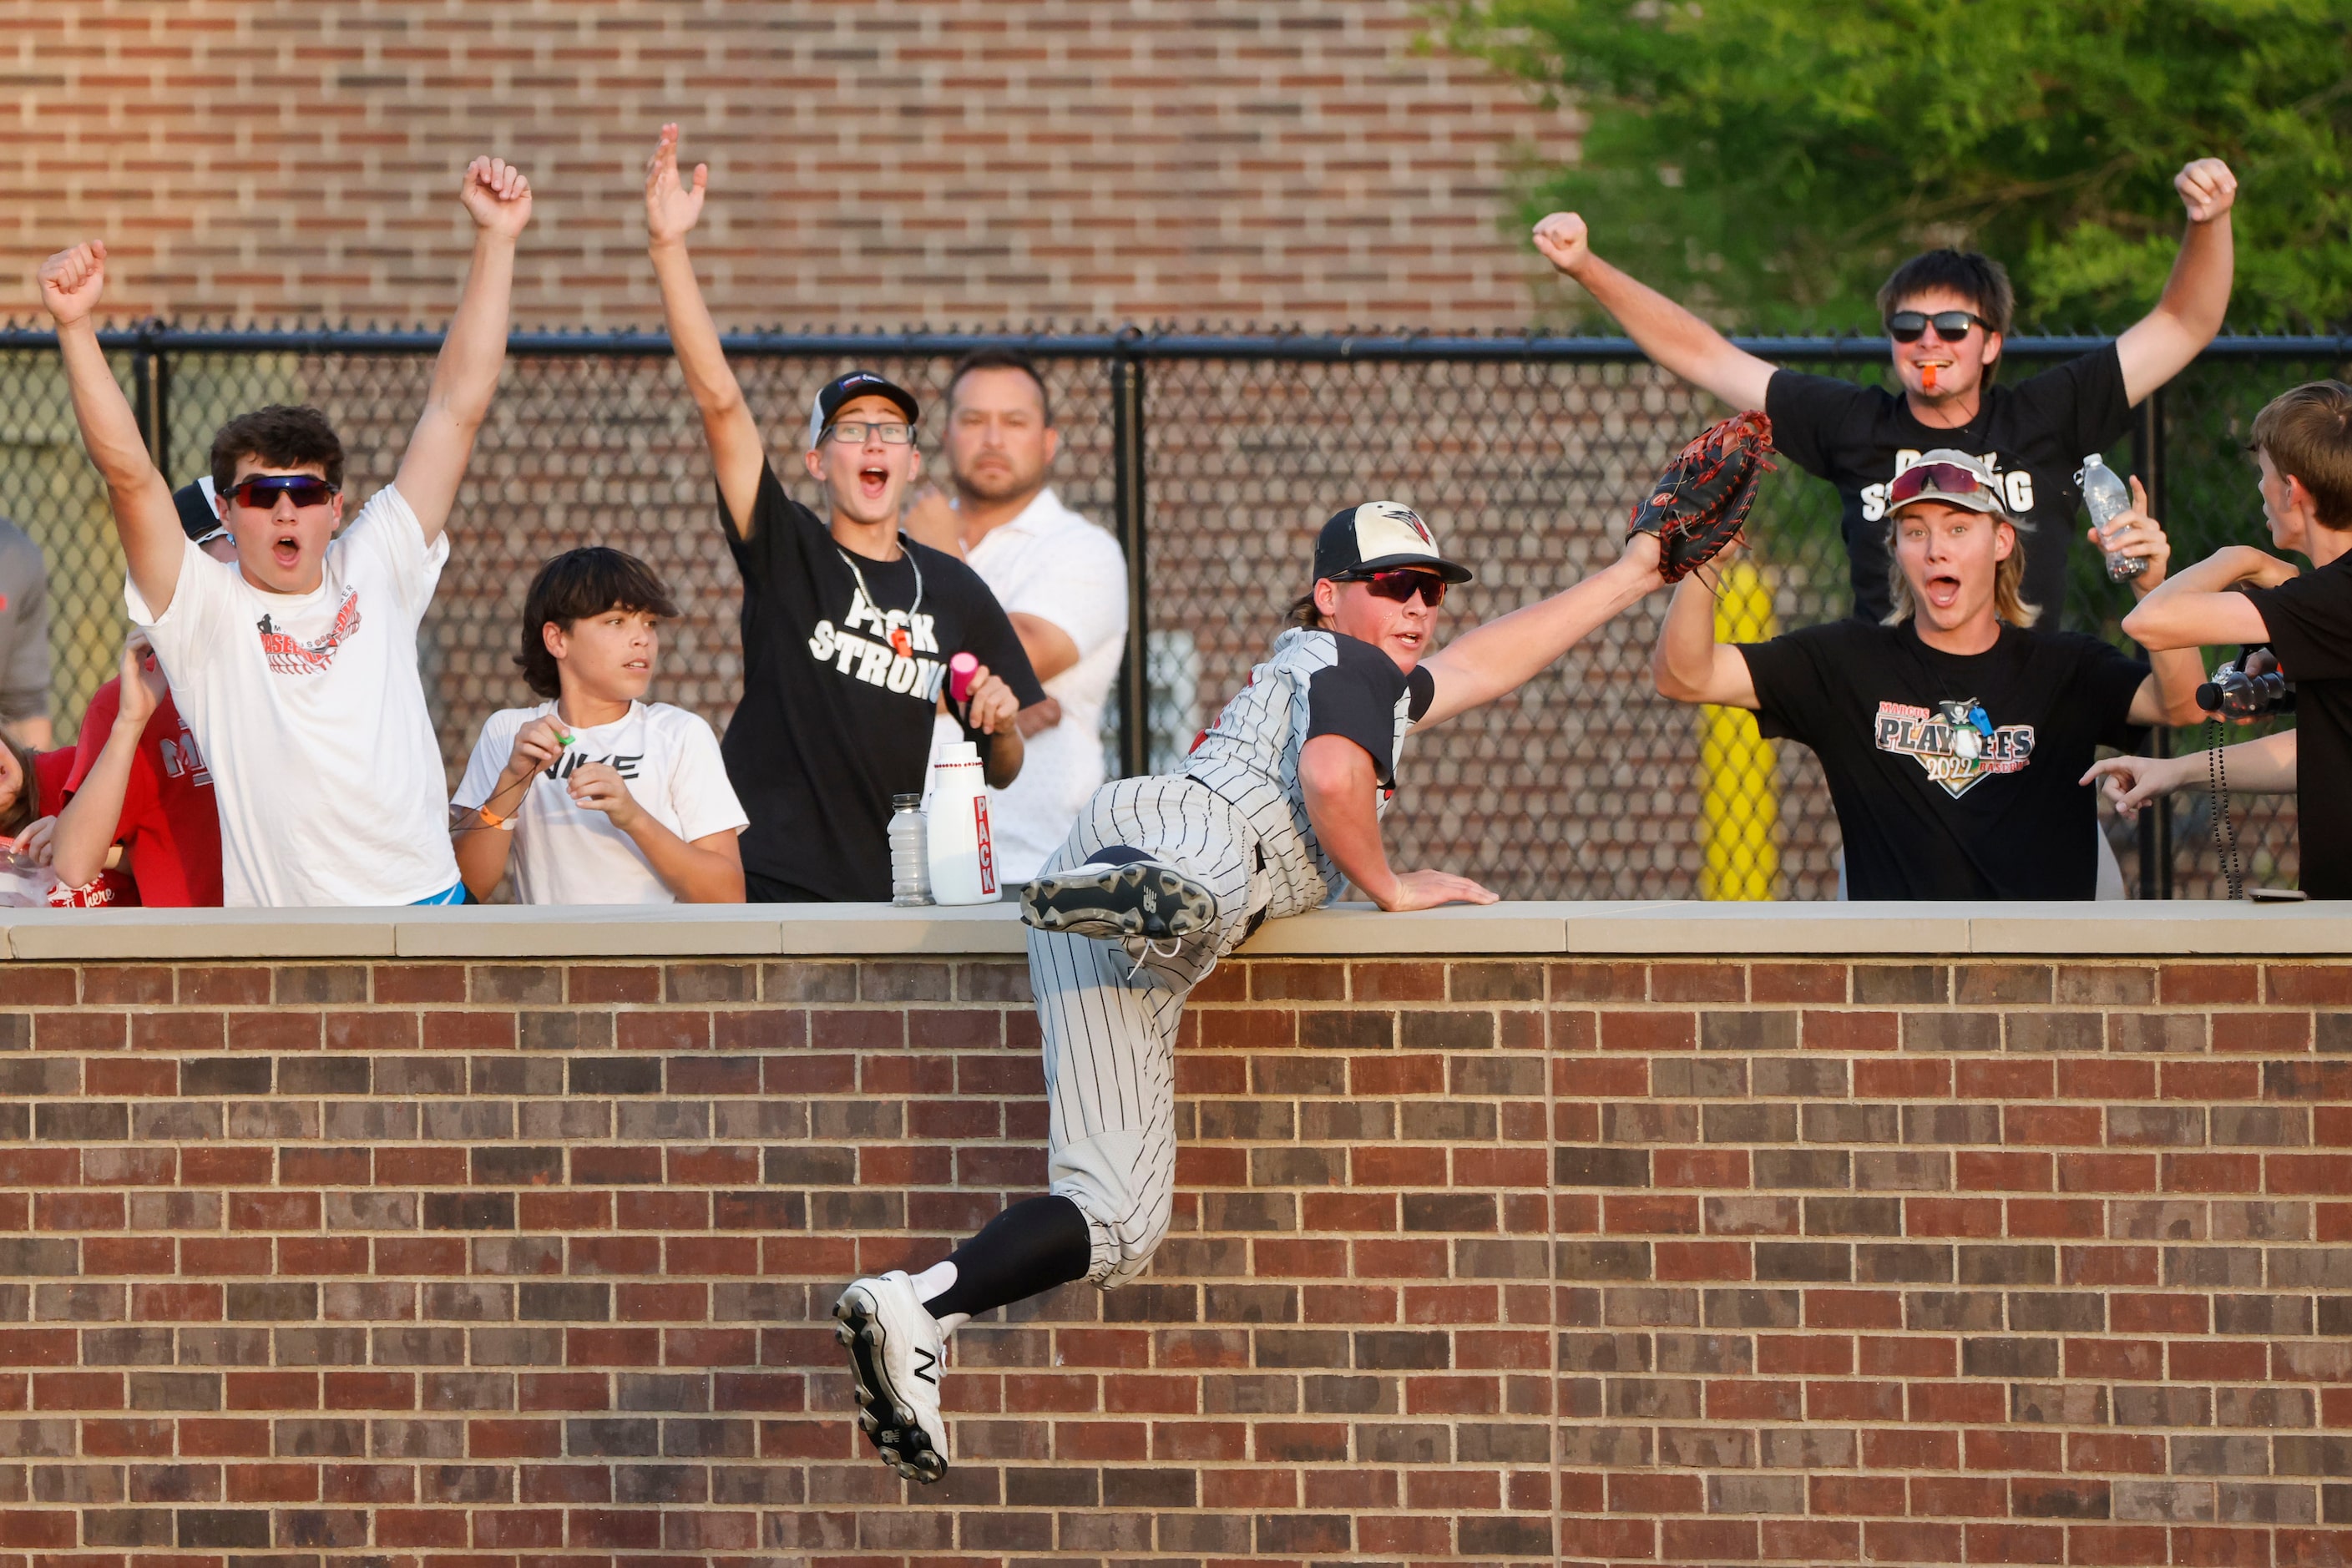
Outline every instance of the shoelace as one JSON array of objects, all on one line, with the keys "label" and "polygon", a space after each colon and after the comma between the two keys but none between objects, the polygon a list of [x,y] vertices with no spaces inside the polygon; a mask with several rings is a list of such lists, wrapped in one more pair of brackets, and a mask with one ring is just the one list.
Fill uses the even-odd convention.
[{"label": "shoelace", "polygon": [[1139,973],[1145,963],[1151,958],[1173,959],[1181,955],[1182,945],[1181,938],[1172,937],[1168,939],[1171,950],[1163,955],[1158,952],[1155,939],[1145,938],[1141,941],[1140,951],[1135,953],[1133,964],[1126,979],[1131,983]]}]

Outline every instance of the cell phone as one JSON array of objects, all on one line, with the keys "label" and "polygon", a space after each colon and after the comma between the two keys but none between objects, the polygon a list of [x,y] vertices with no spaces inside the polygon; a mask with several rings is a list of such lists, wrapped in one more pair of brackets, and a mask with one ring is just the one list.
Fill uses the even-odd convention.
[{"label": "cell phone", "polygon": [[2307,900],[2307,894],[2298,889],[2262,887],[2246,889],[2247,899],[2254,902],[2285,902]]}]

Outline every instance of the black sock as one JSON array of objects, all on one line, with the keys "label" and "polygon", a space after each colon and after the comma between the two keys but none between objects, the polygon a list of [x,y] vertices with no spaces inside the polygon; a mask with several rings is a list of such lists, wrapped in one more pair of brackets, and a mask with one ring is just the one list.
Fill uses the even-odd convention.
[{"label": "black sock", "polygon": [[1085,1278],[1090,1270],[1093,1248],[1090,1232],[1080,1209],[1070,1200],[1056,1194],[1024,1199],[1004,1210],[950,1256],[957,1276],[949,1289],[923,1304],[936,1319],[953,1313],[973,1315],[1042,1293],[1058,1285]]}]

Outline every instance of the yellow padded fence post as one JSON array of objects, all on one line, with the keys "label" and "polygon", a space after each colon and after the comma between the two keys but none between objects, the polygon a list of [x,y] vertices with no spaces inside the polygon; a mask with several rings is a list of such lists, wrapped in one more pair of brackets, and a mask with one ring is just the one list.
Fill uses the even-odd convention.
[{"label": "yellow padded fence post", "polygon": [[[1761,737],[1754,715],[1743,710],[1704,705],[1700,710],[1699,731],[1704,859],[1701,873],[1701,897],[1712,900],[1765,900],[1775,897],[1779,869],[1775,833],[1778,818],[1777,744]],[[1717,581],[1716,637],[1722,642],[1756,642],[1778,635],[1771,594],[1761,572],[1744,558],[1726,565]]]}]

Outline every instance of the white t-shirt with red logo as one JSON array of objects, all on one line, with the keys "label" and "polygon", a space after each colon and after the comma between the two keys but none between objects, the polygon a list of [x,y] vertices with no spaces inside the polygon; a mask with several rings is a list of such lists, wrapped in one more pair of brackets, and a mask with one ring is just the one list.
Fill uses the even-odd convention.
[{"label": "white t-shirt with red logo", "polygon": [[149,632],[177,704],[214,775],[221,833],[225,904],[231,907],[402,906],[444,893],[459,880],[448,832],[445,775],[418,670],[417,631],[449,552],[446,534],[428,546],[414,512],[389,485],[373,496],[326,550],[321,585],[308,595],[279,595],[253,587],[235,563],[217,563],[188,542],[170,606],[155,618],[132,584],[125,589],[131,617]]}]

